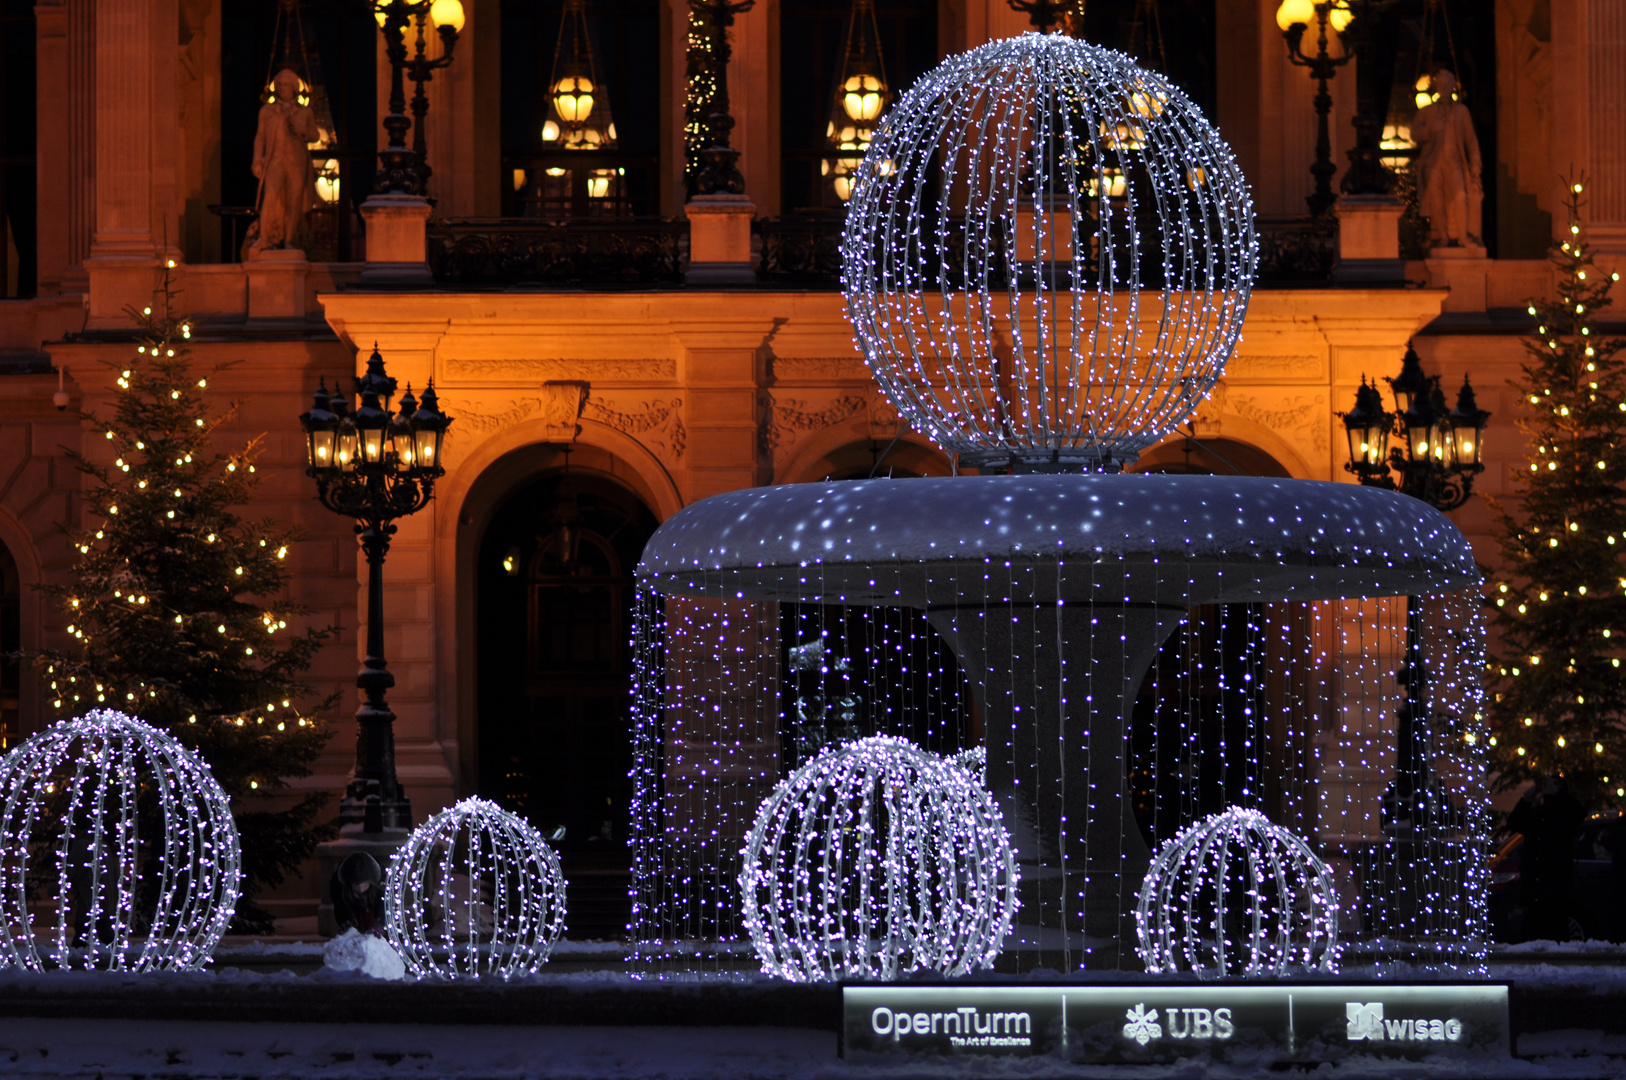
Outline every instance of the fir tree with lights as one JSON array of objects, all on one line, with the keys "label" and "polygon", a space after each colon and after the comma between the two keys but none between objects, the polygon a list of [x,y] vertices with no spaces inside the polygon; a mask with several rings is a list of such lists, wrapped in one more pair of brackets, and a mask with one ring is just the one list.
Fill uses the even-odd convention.
[{"label": "fir tree with lights", "polygon": [[686,94],[684,106],[684,136],[685,178],[691,189],[703,164],[702,151],[710,145],[710,117],[716,97],[715,67],[710,31],[704,18],[691,7],[688,11],[686,47]]},{"label": "fir tree with lights", "polygon": [[111,419],[83,413],[92,436],[111,442],[111,463],[76,452],[72,457],[83,476],[83,530],[68,532],[76,561],[73,584],[43,587],[61,603],[77,652],[45,651],[33,657],[50,690],[49,701],[59,716],[79,715],[94,707],[118,708],[169,732],[201,754],[231,799],[243,849],[243,895],[233,927],[237,932],[271,932],[271,916],[252,899],[296,868],[331,830],[315,823],[327,796],[311,794],[282,809],[268,796],[310,772],[330,733],[316,715],[335,699],[307,704],[313,690],[302,680],[316,651],[334,631],[297,627],[305,609],[280,597],[291,575],[285,562],[297,533],[270,520],[250,521],[238,516],[257,488],[258,438],[230,453],[214,449],[215,435],[237,410],[213,410],[206,393],[210,377],[194,373],[186,357],[191,325],[172,311],[175,295],[166,272],[157,307],[131,313],[139,327],[134,359],[112,367],[118,388]]},{"label": "fir tree with lights", "polygon": [[1626,673],[1621,668],[1626,621],[1626,364],[1620,357],[1626,341],[1599,337],[1594,324],[1619,276],[1598,270],[1581,227],[1582,182],[1568,184],[1568,235],[1552,249],[1559,272],[1558,298],[1529,305],[1539,337],[1528,342],[1522,380],[1513,382],[1527,408],[1520,424],[1534,456],[1517,474],[1524,504],[1517,517],[1493,499],[1508,575],[1493,589],[1500,643],[1491,671],[1497,678],[1491,706],[1491,758],[1505,790],[1547,774],[1563,774],[1578,798],[1592,806],[1626,800]]}]

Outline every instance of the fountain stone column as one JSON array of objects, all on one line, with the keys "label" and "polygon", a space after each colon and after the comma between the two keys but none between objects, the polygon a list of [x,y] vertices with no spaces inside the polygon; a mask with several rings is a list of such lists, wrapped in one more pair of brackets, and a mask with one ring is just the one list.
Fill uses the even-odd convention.
[{"label": "fountain stone column", "polygon": [[1071,971],[1084,952],[1111,951],[1134,936],[1132,913],[1136,896],[1151,854],[1133,815],[1127,784],[1127,728],[1138,690],[1160,646],[1187,615],[1185,607],[1149,603],[1095,604],[1015,603],[1003,606],[937,607],[927,613],[932,625],[955,652],[983,711],[988,785],[999,801],[1017,849],[1023,879],[1016,931],[1023,941],[1018,966],[1056,966]]}]

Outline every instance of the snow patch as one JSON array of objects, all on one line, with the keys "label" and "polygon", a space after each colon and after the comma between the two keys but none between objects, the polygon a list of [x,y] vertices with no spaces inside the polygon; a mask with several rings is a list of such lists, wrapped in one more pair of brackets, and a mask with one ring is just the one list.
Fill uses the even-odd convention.
[{"label": "snow patch", "polygon": [[355,971],[374,978],[386,980],[402,980],[406,978],[406,969],[402,959],[389,943],[378,937],[361,933],[353,928],[328,943],[323,951],[324,968],[331,971]]}]

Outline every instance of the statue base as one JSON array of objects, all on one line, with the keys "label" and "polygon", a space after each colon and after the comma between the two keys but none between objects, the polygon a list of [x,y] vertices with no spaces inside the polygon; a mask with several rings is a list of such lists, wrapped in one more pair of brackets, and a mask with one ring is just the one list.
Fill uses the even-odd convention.
[{"label": "statue base", "polygon": [[271,249],[250,252],[244,266],[247,279],[247,296],[248,318],[255,321],[268,320],[305,320],[307,312],[307,285],[310,266],[305,252],[297,249]]},{"label": "statue base", "polygon": [[1432,247],[1429,251],[1428,260],[1485,260],[1488,256],[1487,249],[1479,245],[1467,244],[1469,245],[1442,246]]}]

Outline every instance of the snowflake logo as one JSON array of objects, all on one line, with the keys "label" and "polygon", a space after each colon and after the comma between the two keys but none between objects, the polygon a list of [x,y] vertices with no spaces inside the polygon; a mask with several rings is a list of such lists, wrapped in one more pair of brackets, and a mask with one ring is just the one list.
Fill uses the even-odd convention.
[{"label": "snowflake logo", "polygon": [[1135,1007],[1126,1011],[1127,1022],[1123,1029],[1123,1035],[1144,1046],[1153,1039],[1162,1037],[1162,1028],[1158,1021],[1158,1012],[1155,1008],[1147,1012],[1143,1003],[1138,1003]]}]

